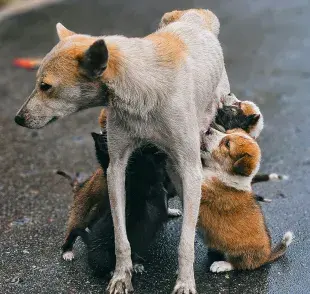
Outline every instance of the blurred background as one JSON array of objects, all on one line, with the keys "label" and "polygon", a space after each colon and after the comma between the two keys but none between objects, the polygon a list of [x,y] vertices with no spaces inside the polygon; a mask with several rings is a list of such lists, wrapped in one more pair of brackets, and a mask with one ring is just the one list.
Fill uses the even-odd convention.
[{"label": "blurred background", "polygon": [[[257,185],[256,192],[274,200],[271,204],[262,204],[274,243],[289,229],[295,233],[295,240],[285,257],[271,265],[252,272],[233,272],[225,274],[211,274],[208,270],[207,250],[200,239],[196,240],[196,259],[195,270],[198,293],[310,293],[310,281],[309,251],[310,239],[309,219],[310,117],[309,89],[310,75],[310,8],[308,0],[228,0],[172,0],[168,1],[134,0],[70,0],[66,1],[40,0],[0,0],[0,234],[0,293],[103,293],[107,281],[92,277],[87,266],[84,246],[78,241],[76,259],[72,264],[61,261],[61,250],[68,207],[71,201],[71,188],[65,180],[54,174],[54,169],[64,169],[71,172],[79,171],[90,174],[97,166],[90,132],[98,130],[97,119],[100,109],[91,109],[59,121],[41,130],[32,130],[21,128],[14,123],[15,114],[34,87],[35,72],[14,67],[12,63],[16,57],[42,57],[57,43],[55,24],[60,22],[73,31],[95,35],[106,34],[123,34],[129,36],[142,36],[155,30],[163,13],[174,9],[205,8],[213,10],[218,16],[221,22],[220,40],[222,44],[232,91],[242,100],[253,100],[260,106],[265,118],[265,127],[259,140],[263,156],[261,172],[276,172],[290,176],[290,181]],[[177,261],[177,246],[179,239],[181,219],[169,221],[150,250],[145,274],[134,281],[135,293],[170,293],[174,284]],[[171,205],[180,206],[176,199]]]}]

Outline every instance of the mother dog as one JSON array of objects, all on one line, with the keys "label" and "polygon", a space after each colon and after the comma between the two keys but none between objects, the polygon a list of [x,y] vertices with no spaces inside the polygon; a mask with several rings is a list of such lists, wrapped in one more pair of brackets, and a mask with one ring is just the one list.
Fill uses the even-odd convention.
[{"label": "mother dog", "polygon": [[129,38],[122,36],[108,36],[98,37],[76,34],[57,23],[57,30],[60,41],[44,59],[38,71],[36,88],[14,118],[17,123],[28,128],[40,128],[57,119],[90,107],[109,105],[108,126],[108,146],[110,154],[110,165],[108,171],[108,185],[115,232],[116,267],[108,288],[109,293],[127,293],[133,290],[131,282],[132,261],[130,245],[127,238],[125,222],[125,171],[128,159],[134,149],[146,142],[153,143],[167,153],[170,159],[170,174],[179,189],[179,195],[183,195],[184,214],[179,251],[179,271],[174,293],[196,293],[193,266],[195,229],[198,216],[201,190],[200,132],[208,127],[215,114],[217,101],[215,93],[223,75],[227,79],[223,59],[222,50],[217,38],[219,30],[219,21],[211,11],[199,9],[193,9],[185,11],[175,11],[164,15],[160,29],[144,38]]}]

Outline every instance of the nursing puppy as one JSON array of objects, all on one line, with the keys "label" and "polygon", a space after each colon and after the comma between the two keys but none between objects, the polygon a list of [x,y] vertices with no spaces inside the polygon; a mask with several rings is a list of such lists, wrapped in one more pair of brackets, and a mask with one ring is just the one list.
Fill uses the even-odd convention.
[{"label": "nursing puppy", "polygon": [[250,101],[242,101],[237,98],[233,93],[230,93],[221,97],[221,103],[214,121],[213,124],[214,127],[221,126],[223,131],[232,130],[230,129],[240,128],[244,130],[252,137],[256,139],[258,138],[264,126],[263,116],[258,106],[254,102]]},{"label": "nursing puppy", "polygon": [[[146,146],[135,151],[132,156],[126,172],[126,227],[134,258],[137,263],[137,257],[143,254],[147,249],[149,244],[154,238],[161,226],[168,218],[167,192],[164,186],[166,175],[165,165],[166,155],[162,153],[155,146]],[[115,265],[114,240],[114,234],[112,218],[107,192],[104,190],[100,192],[97,186],[93,186],[95,190],[89,190],[90,194],[85,194],[81,197],[80,190],[76,191],[77,194],[74,199],[74,204],[70,212],[68,232],[68,236],[63,247],[64,252],[63,259],[70,260],[73,256],[72,247],[76,238],[80,236],[86,244],[88,249],[88,258],[90,267],[94,270],[95,274],[100,275],[111,271]],[[97,159],[101,166],[102,173],[95,173],[90,180],[86,181],[86,185],[90,188],[89,183],[93,184],[92,179],[96,177],[100,174],[105,174],[109,160],[109,156],[107,151],[106,138],[105,134],[100,134],[92,133],[95,143]],[[85,221],[81,222],[82,226],[72,227],[72,215],[79,215],[87,209],[80,209],[84,205],[88,206],[90,202],[94,205],[89,211],[93,218],[87,217]],[[96,192],[101,196],[95,204],[92,192]],[[134,270],[141,270],[141,265],[135,264]],[[90,229],[89,233],[85,231],[86,226]],[[87,192],[84,188],[81,192]],[[91,218],[91,222],[87,223]]]},{"label": "nursing puppy", "polygon": [[[57,119],[87,108],[109,104],[108,129],[108,144],[110,155],[110,163],[108,171],[108,184],[115,234],[116,267],[108,289],[109,293],[125,293],[133,290],[131,280],[132,261],[130,247],[126,231],[125,216],[125,172],[128,160],[133,151],[146,142],[156,145],[168,155],[171,162],[173,177],[181,183],[179,194],[184,201],[184,214],[179,251],[179,271],[174,293],[196,293],[193,267],[195,228],[198,216],[201,190],[200,131],[209,126],[215,114],[217,103],[215,94],[223,73],[224,65],[222,50],[216,35],[210,29],[209,16],[211,12],[204,10],[189,10],[175,17],[175,21],[144,38],[127,38],[123,36],[110,36],[98,37],[76,34],[58,24],[57,28],[60,41],[44,59],[38,71],[36,88],[17,114],[15,120],[18,124],[31,128],[40,128]],[[214,30],[219,32],[219,23],[215,15]]]},{"label": "nursing puppy", "polygon": [[259,145],[244,130],[232,130],[224,134],[211,128],[203,137],[205,149],[203,153],[203,169],[204,179],[198,224],[205,236],[205,242],[209,248],[220,252],[225,255],[226,260],[214,262],[209,269],[213,272],[222,272],[237,269],[254,269],[273,261],[283,255],[292,240],[292,232],[287,232],[279,243],[272,249],[271,240],[261,209],[254,199],[251,184],[253,178],[259,168],[261,155]]}]

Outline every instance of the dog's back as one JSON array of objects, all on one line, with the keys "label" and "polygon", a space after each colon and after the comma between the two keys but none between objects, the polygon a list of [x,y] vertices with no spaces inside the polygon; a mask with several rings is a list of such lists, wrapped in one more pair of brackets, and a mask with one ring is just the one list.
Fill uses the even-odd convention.
[{"label": "dog's back", "polygon": [[[217,37],[219,29],[219,22],[216,16],[211,11],[200,9],[191,9],[191,10],[179,12],[171,12],[173,21],[170,22],[156,33],[171,32],[176,35],[184,42],[184,46],[187,58],[183,70],[180,70],[180,74],[184,80],[185,87],[192,90],[191,97],[195,102],[196,111],[200,126],[204,126],[209,125],[215,113],[217,105],[215,97],[215,91],[221,79],[224,68],[223,56],[221,47]],[[214,27],[210,28],[211,23]],[[213,18],[211,22],[210,18]]]}]

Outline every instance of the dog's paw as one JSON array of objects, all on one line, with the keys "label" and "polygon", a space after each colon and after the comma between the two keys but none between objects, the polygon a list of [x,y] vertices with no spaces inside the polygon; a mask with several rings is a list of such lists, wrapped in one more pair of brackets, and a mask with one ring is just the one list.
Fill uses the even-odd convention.
[{"label": "dog's paw", "polygon": [[218,262],[213,262],[210,268],[210,271],[216,273],[225,272],[233,270],[233,267],[231,263],[224,261],[216,261]]},{"label": "dog's paw", "polygon": [[171,217],[177,217],[182,216],[182,211],[178,209],[168,208],[168,216]]},{"label": "dog's paw", "polygon": [[198,293],[196,291],[195,283],[194,282],[190,283],[190,281],[177,281],[177,282],[173,291],[172,294],[194,294]]},{"label": "dog's paw", "polygon": [[71,251],[67,251],[63,253],[62,256],[63,260],[68,261],[72,261],[74,258],[74,253]]},{"label": "dog's paw", "polygon": [[143,265],[138,263],[137,263],[133,265],[133,272],[136,274],[141,274],[145,273],[145,270]]},{"label": "dog's paw", "polygon": [[133,288],[131,280],[132,276],[131,271],[132,273],[131,268],[130,268],[119,271],[115,271],[113,276],[109,283],[108,287],[107,288],[107,293],[110,294],[126,294],[131,293],[133,292]]}]

